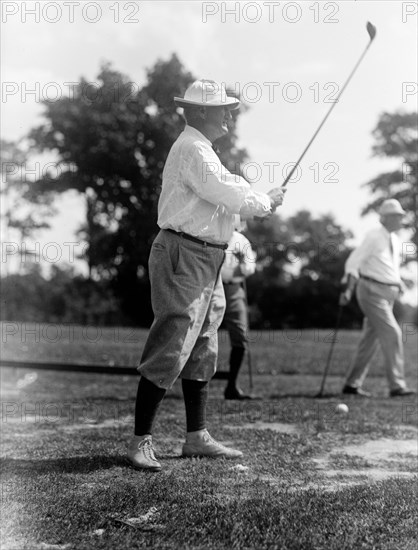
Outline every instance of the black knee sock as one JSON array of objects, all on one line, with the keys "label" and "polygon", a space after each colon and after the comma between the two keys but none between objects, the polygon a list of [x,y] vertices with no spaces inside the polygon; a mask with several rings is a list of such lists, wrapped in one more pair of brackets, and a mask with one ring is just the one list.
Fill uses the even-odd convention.
[{"label": "black knee sock", "polygon": [[206,427],[206,407],[208,395],[208,381],[199,381],[186,379],[182,379],[182,386],[184,398],[186,413],[187,432],[193,432],[205,429]]},{"label": "black knee sock", "polygon": [[241,367],[245,352],[245,348],[237,347],[232,347],[230,357],[230,367],[228,381],[228,386],[232,388],[236,386],[236,382],[238,375],[239,371]]},{"label": "black knee sock", "polygon": [[152,433],[153,422],[161,402],[166,392],[165,389],[160,388],[142,376],[138,385],[136,401],[135,418],[135,435],[140,436]]}]

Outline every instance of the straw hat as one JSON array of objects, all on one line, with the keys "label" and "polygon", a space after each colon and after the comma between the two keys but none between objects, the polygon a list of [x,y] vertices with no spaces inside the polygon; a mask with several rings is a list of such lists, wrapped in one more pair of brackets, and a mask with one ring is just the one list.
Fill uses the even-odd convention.
[{"label": "straw hat", "polygon": [[229,106],[231,110],[239,107],[240,102],[237,98],[228,96],[224,85],[212,80],[202,79],[194,82],[188,87],[184,95],[184,98],[175,97],[174,100],[179,107],[192,106],[190,105],[211,107],[212,106]]}]

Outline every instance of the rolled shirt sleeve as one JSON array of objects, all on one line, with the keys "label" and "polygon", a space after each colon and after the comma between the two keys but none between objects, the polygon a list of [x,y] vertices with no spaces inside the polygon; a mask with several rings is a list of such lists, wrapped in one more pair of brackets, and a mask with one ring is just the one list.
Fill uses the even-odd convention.
[{"label": "rolled shirt sleeve", "polygon": [[254,253],[252,261],[245,254],[244,259],[244,260],[240,265],[240,269],[244,277],[246,278],[254,274],[256,270],[256,258]]},{"label": "rolled shirt sleeve", "polygon": [[249,240],[244,235],[235,230],[229,242],[221,272],[223,282],[237,282],[241,281],[255,273],[256,269],[256,261],[257,257],[255,252],[252,248]]},{"label": "rolled shirt sleeve", "polygon": [[349,275],[359,278],[359,274],[362,263],[368,252],[368,244],[366,239],[361,245],[352,251],[347,260],[345,266],[345,273],[343,281],[344,282],[347,280]]}]

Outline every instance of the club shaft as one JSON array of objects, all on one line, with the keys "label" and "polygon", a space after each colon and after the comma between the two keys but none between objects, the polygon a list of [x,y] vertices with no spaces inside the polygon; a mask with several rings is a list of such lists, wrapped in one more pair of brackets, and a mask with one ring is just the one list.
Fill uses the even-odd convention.
[{"label": "club shaft", "polygon": [[[249,379],[249,386],[251,392],[253,389],[253,382],[252,363],[252,359],[250,346],[250,342],[248,340],[247,345],[247,349],[246,349],[248,365]],[[243,283],[243,287],[245,298],[245,303],[247,319],[247,334],[249,334],[250,328],[250,320],[248,302],[248,296],[246,280],[244,279]]]},{"label": "club shaft", "polygon": [[334,333],[333,337],[329,351],[325,368],[323,376],[319,393],[319,397],[323,394],[324,386],[325,388],[325,383],[331,362],[331,359],[333,354],[334,346],[337,340],[337,335],[339,328],[341,320],[343,310],[343,306],[339,306],[336,324]]},{"label": "club shaft", "polygon": [[342,94],[351,80],[358,67],[366,54],[373,40],[371,39],[362,54],[345,82],[336,99],[331,106],[331,107],[317,129],[302,153],[294,166],[283,182],[282,187],[285,187],[293,175],[314,140],[323,126],[333,110],[337,104]]},{"label": "club shaft", "polygon": [[251,392],[253,389],[253,382],[252,367],[252,363],[251,350],[249,345],[248,343],[247,354],[248,365],[249,377],[249,386]]}]

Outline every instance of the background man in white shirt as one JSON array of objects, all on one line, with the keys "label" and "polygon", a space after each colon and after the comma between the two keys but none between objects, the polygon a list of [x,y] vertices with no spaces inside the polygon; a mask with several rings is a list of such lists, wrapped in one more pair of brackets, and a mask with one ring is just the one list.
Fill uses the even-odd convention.
[{"label": "background man in white shirt", "polygon": [[251,249],[251,244],[241,232],[234,231],[226,252],[226,257],[221,271],[221,275],[224,288],[226,303],[225,315],[223,320],[228,331],[231,343],[231,349],[229,361],[229,374],[228,383],[224,393],[225,399],[236,400],[252,399],[250,395],[244,394],[237,385],[237,379],[248,345],[248,312],[245,279],[254,273],[256,269],[256,253]]},{"label": "background man in white shirt", "polygon": [[340,304],[344,306],[350,301],[355,286],[358,303],[365,316],[362,336],[353,362],[343,389],[343,393],[369,397],[370,393],[363,390],[362,385],[366,377],[370,362],[376,351],[379,343],[383,352],[390,393],[391,397],[413,395],[415,392],[407,388],[404,377],[404,361],[402,332],[393,314],[393,304],[404,287],[400,275],[401,252],[399,239],[395,232],[402,228],[402,222],[405,212],[398,201],[394,199],[389,199],[383,202],[380,211],[381,226],[369,232],[361,245],[353,251],[347,260],[345,268],[345,279],[347,279],[347,288],[340,298]]},{"label": "background man in white shirt", "polygon": [[155,458],[151,434],[156,413],[167,389],[181,376],[186,411],[187,433],[182,456],[204,456],[234,458],[242,456],[241,452],[224,446],[213,439],[206,430],[206,405],[208,393],[208,383],[216,369],[218,345],[217,332],[224,313],[225,299],[219,274],[237,218],[266,217],[283,202],[284,191],[278,187],[266,194],[253,191],[246,180],[229,172],[222,164],[212,148],[212,143],[227,133],[231,116],[230,109],[239,106],[239,100],[227,96],[225,88],[213,81],[200,80],[193,83],[186,91],[184,98],[175,98],[176,104],[184,108],[186,127],[171,148],[164,167],[161,193],[158,208],[158,223],[160,231],[152,245],[149,261],[149,271],[154,318],[138,369],[141,375],[138,387],[135,415],[135,434],[128,448],[128,456],[134,467],[157,471],[161,469],[161,464]]}]

